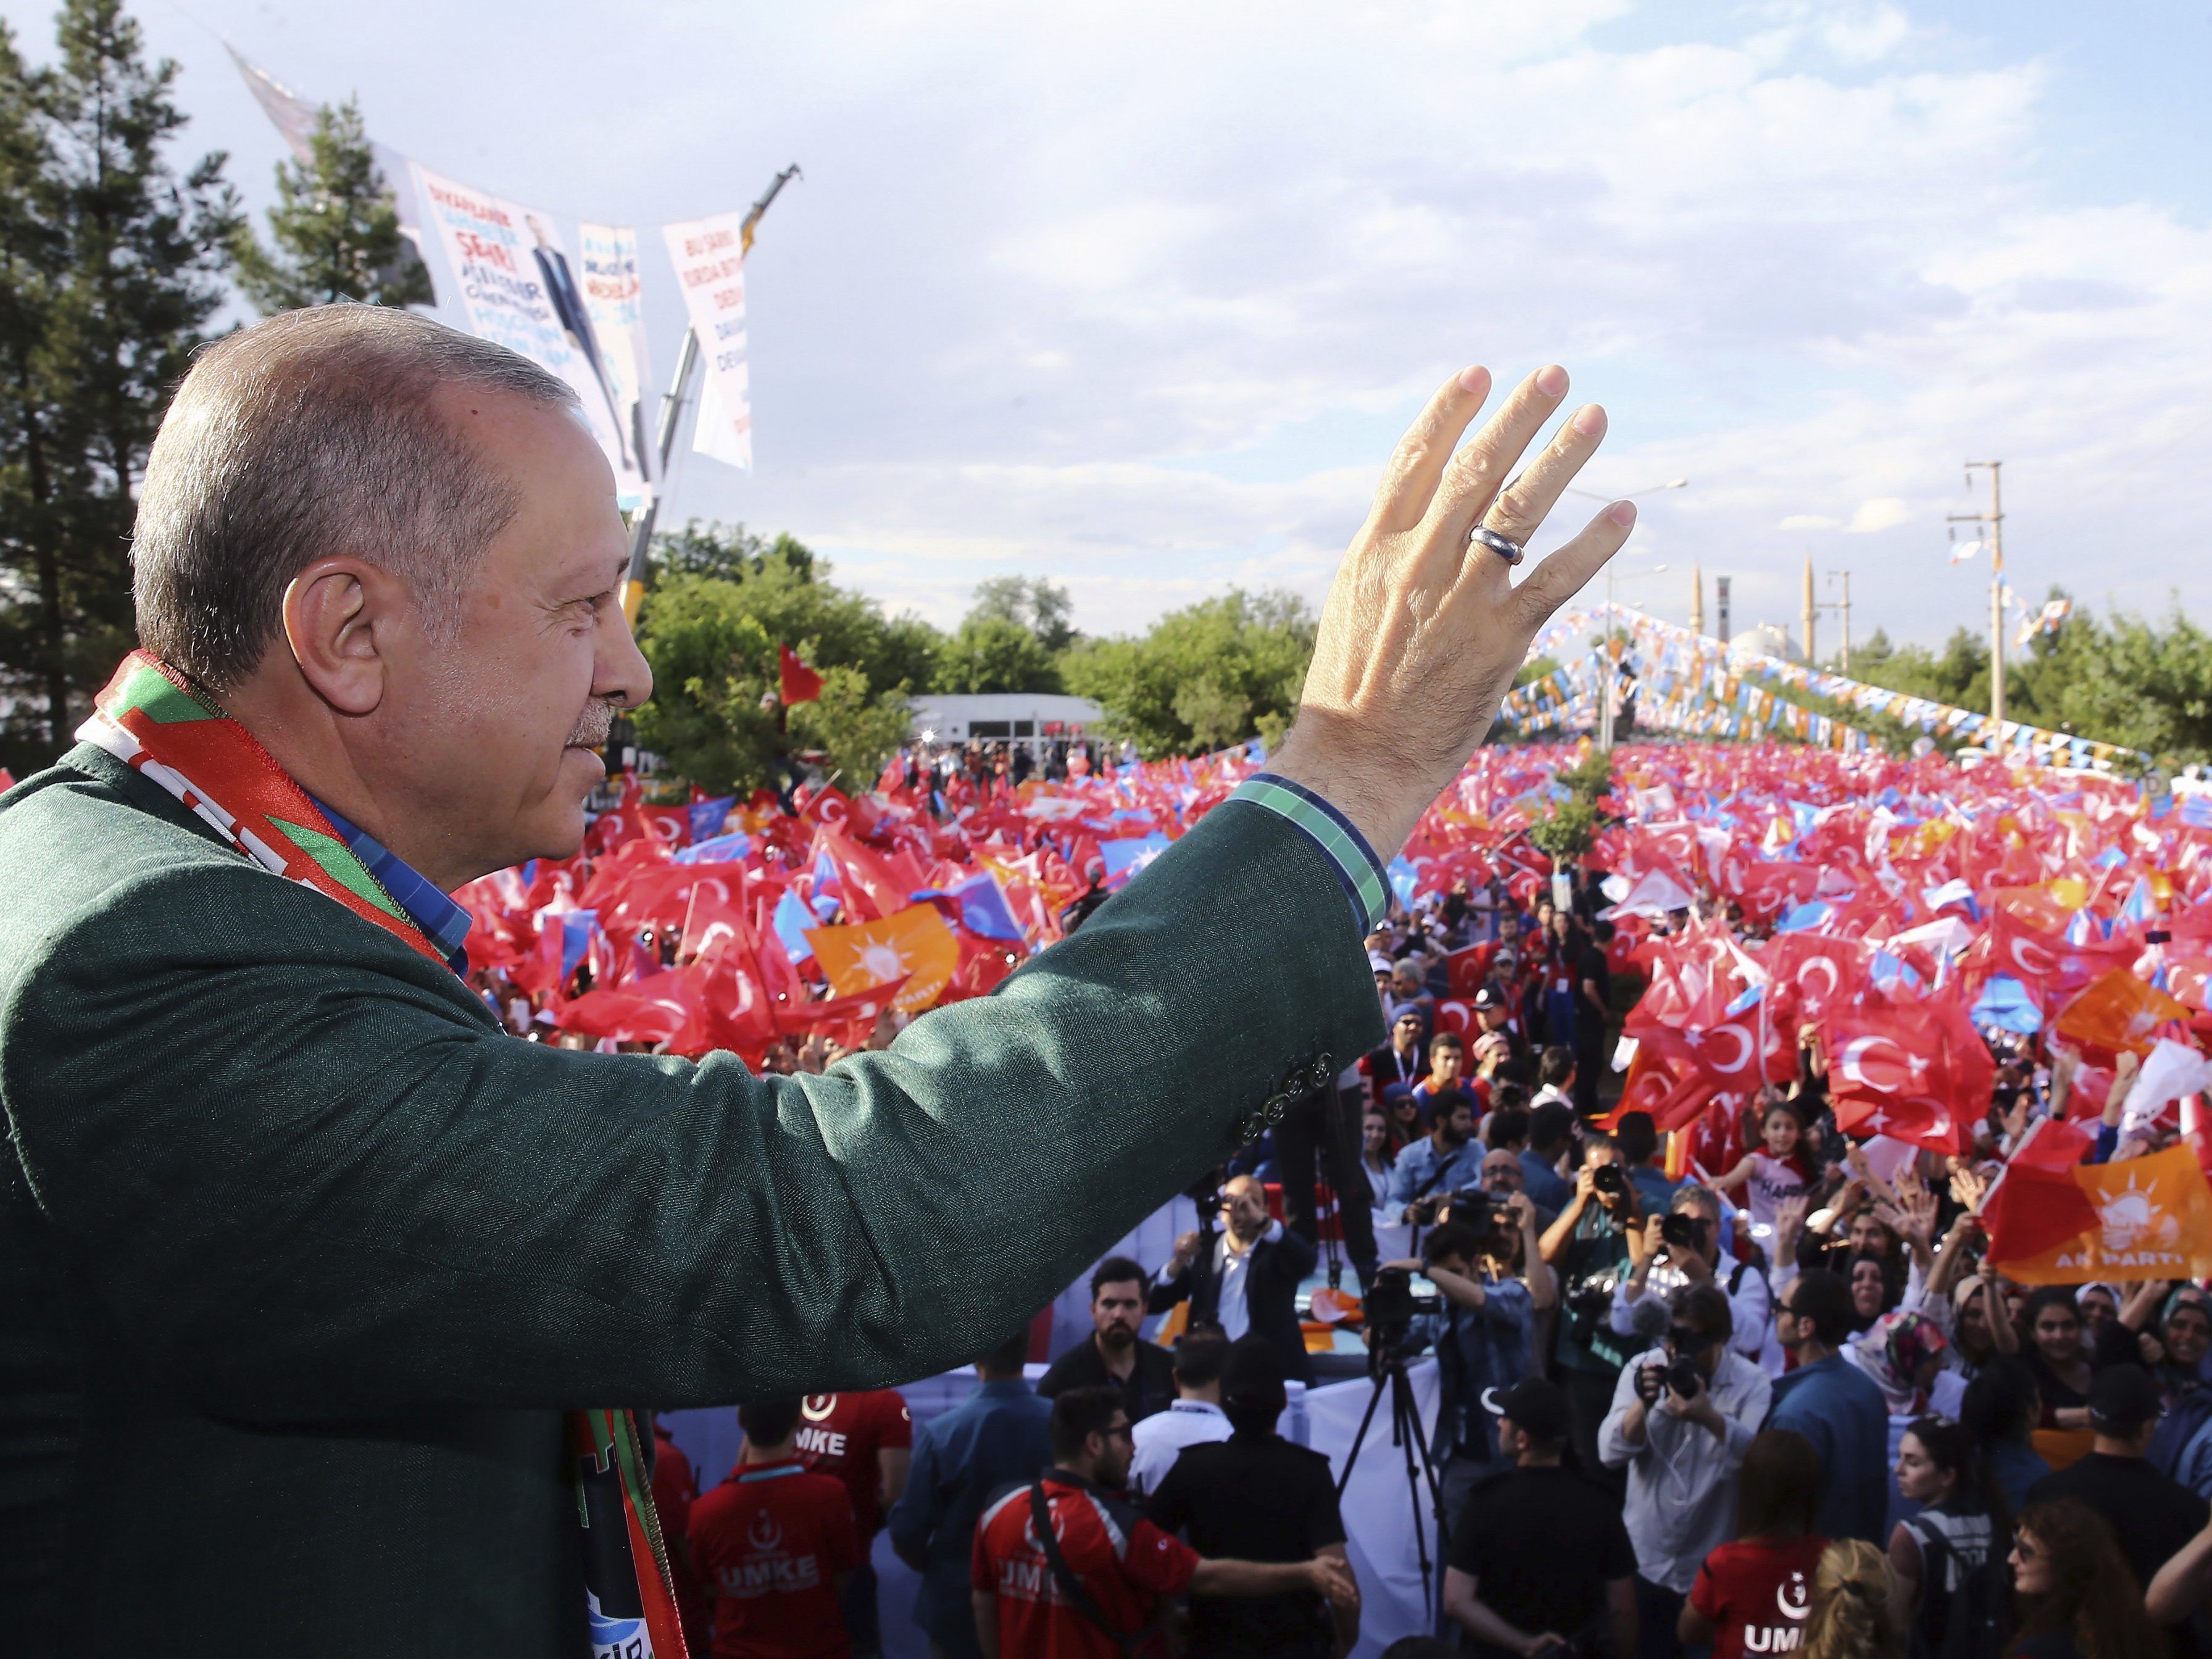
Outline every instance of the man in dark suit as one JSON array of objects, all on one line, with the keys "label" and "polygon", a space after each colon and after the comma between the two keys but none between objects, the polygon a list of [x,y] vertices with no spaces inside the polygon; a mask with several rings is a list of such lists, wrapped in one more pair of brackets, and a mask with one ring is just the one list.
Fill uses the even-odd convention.
[{"label": "man in dark suit", "polygon": [[565,383],[519,356],[398,309],[344,305],[282,314],[198,352],[143,465],[132,550],[138,638],[66,755],[0,798],[0,1584],[10,1659],[387,1655],[412,1650],[566,1659],[670,1613],[630,1412],[882,1387],[960,1364],[1022,1324],[1105,1247],[1382,1038],[1363,942],[1387,904],[1383,863],[1484,734],[1535,630],[1624,542],[1632,512],[1615,507],[1515,586],[1501,551],[1528,538],[1595,445],[1602,416],[1583,410],[1524,468],[1518,459],[1565,393],[1563,370],[1533,375],[1455,459],[1490,381],[1472,369],[1441,386],[1394,463],[1319,626],[1297,724],[1271,760],[1086,922],[984,997],[923,1014],[891,1044],[803,1077],[755,1077],[735,1057],[610,1056],[514,1040],[464,980],[469,915],[447,895],[491,871],[579,851],[608,725],[653,688],[620,602],[629,552],[612,475]]},{"label": "man in dark suit", "polygon": [[1298,1289],[1318,1260],[1314,1244],[1271,1218],[1264,1186],[1251,1176],[1239,1176],[1224,1183],[1221,1208],[1222,1228],[1208,1256],[1198,1231],[1187,1232],[1178,1239],[1173,1256],[1157,1276],[1147,1298],[1151,1312],[1163,1312],[1186,1298],[1191,1302],[1191,1323],[1217,1323],[1232,1340],[1250,1333],[1268,1341],[1280,1355],[1289,1374],[1304,1382],[1310,1375],[1295,1301]]},{"label": "man in dark suit", "polygon": [[1037,1384],[1036,1393],[1048,1401],[1072,1389],[1110,1386],[1121,1390],[1126,1413],[1133,1424],[1165,1409],[1177,1395],[1170,1352],[1140,1338],[1140,1328],[1147,1311],[1147,1284],[1144,1268],[1127,1256],[1105,1258],[1092,1273],[1091,1283],[1094,1332],[1055,1358]]}]

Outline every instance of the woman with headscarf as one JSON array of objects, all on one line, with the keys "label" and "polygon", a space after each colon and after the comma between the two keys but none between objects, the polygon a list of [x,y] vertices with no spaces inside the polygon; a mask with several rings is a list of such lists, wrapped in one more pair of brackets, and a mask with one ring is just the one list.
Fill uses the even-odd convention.
[{"label": "woman with headscarf", "polygon": [[2044,1285],[2029,1295],[2021,1315],[2028,1361],[2042,1401],[2042,1428],[2077,1431],[2088,1428],[2088,1396],[2094,1370],[2083,1344],[2081,1315],[2071,1288],[2062,1285]]},{"label": "woman with headscarf", "polygon": [[1845,1356],[1881,1388],[1887,1408],[1893,1419],[1917,1416],[1925,1407],[1929,1386],[1941,1368],[1948,1343],[1939,1326],[1924,1314],[1900,1310],[1881,1315],[1868,1332],[1846,1345]]}]

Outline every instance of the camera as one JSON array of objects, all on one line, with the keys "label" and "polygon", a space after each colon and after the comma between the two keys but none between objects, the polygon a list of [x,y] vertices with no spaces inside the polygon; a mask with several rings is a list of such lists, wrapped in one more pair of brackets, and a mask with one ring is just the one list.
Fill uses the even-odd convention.
[{"label": "camera", "polygon": [[1663,1242],[1672,1249],[1700,1249],[1703,1243],[1703,1227],[1698,1218],[1685,1213],[1668,1213],[1662,1218],[1661,1231]]},{"label": "camera", "polygon": [[1625,1171],[1617,1164],[1608,1163],[1597,1167],[1592,1173],[1592,1188],[1597,1194],[1608,1196],[1625,1195],[1630,1189],[1629,1180]]},{"label": "camera", "polygon": [[1368,1285],[1363,1306],[1370,1372],[1379,1376],[1385,1369],[1405,1359],[1409,1324],[1416,1315],[1435,1311],[1440,1304],[1438,1297],[1416,1295],[1412,1287],[1412,1275],[1406,1268],[1381,1268]]},{"label": "camera", "polygon": [[1665,1376],[1667,1385],[1673,1392],[1686,1399],[1694,1399],[1704,1386],[1703,1378],[1694,1362],[1687,1358],[1678,1358],[1667,1367]]}]

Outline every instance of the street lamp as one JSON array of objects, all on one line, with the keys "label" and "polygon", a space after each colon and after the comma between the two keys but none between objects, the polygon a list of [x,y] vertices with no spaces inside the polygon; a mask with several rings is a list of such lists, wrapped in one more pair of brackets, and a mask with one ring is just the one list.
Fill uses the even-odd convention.
[{"label": "street lamp", "polygon": [[1615,675],[1608,658],[1609,635],[1613,625],[1614,588],[1617,580],[1634,580],[1668,573],[1669,566],[1664,562],[1621,573],[1608,564],[1606,574],[1606,635],[1600,646],[1601,694],[1601,749],[1608,752],[1613,745],[1614,708],[1613,697]]}]

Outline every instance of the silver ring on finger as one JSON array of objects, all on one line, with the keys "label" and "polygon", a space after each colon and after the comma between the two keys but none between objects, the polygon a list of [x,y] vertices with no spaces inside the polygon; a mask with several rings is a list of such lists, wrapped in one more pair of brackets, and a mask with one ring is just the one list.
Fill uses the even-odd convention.
[{"label": "silver ring on finger", "polygon": [[1523,545],[1485,526],[1478,525],[1469,533],[1469,545],[1480,544],[1504,559],[1509,567],[1519,566],[1526,556]]}]

